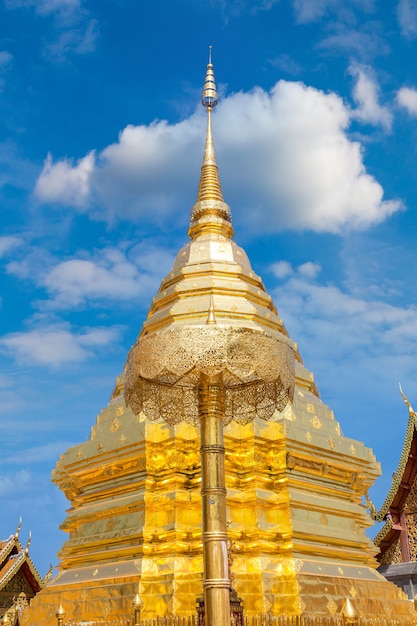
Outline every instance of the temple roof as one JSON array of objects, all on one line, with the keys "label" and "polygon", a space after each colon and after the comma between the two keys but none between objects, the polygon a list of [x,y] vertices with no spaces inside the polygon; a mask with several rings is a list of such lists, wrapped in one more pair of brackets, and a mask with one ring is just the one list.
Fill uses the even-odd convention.
[{"label": "temple roof", "polygon": [[9,584],[13,579],[20,574],[26,582],[22,587],[21,591],[25,592],[25,596],[28,600],[39,592],[46,585],[50,578],[52,573],[52,567],[45,578],[41,577],[29,555],[30,538],[24,547],[19,540],[20,523],[15,533],[4,540],[0,540],[0,594],[2,598],[2,603],[0,607],[0,613],[9,610],[13,613],[13,607],[16,601],[16,589],[11,589]]},{"label": "temple roof", "polygon": [[402,450],[397,469],[392,476],[392,483],[384,502],[378,512],[370,502],[371,514],[376,521],[386,521],[385,525],[376,536],[374,540],[375,544],[380,547],[382,554],[398,537],[400,529],[397,523],[397,519],[405,507],[406,501],[417,475],[417,415],[400,387],[401,394],[409,412],[408,422],[407,426]]},{"label": "temple roof", "polygon": [[8,558],[2,564],[0,571],[0,592],[22,567],[30,584],[35,592],[36,593],[45,586],[45,581],[39,574],[32,560],[26,550],[20,546],[21,548],[17,554],[10,554]]}]

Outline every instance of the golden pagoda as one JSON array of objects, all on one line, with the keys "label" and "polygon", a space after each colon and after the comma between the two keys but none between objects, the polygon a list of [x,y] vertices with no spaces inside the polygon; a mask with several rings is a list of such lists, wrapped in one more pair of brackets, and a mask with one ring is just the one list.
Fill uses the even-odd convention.
[{"label": "golden pagoda", "polygon": [[189,621],[195,615],[197,599],[207,626],[227,626],[238,621],[230,616],[230,598],[242,607],[245,616],[259,624],[281,616],[342,620],[346,623],[415,625],[417,615],[404,593],[377,572],[376,548],[365,532],[372,523],[362,499],[381,471],[370,448],[343,435],[331,409],[321,401],[312,373],[305,368],[296,345],[291,340],[261,279],[253,270],[245,252],[233,240],[230,207],[224,202],[214,151],[210,118],[218,99],[210,57],[203,94],[208,119],[204,157],[196,202],[191,211],[189,241],[180,251],[153,301],[137,342],[130,351],[125,375],[119,377],[108,405],[99,414],[87,441],[67,450],[58,462],[52,478],[72,504],[62,528],[70,535],[61,550],[58,576],[31,602],[29,624],[48,626],[64,616],[72,623],[125,621],[140,605],[140,620],[179,616]]}]

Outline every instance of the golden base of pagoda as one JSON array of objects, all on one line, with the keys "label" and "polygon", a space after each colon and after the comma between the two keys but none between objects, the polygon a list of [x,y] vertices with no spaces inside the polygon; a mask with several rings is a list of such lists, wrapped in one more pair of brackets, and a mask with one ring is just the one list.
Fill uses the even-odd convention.
[{"label": "golden base of pagoda", "polygon": [[354,610],[356,621],[367,620],[374,618],[385,624],[392,624],[394,619],[397,624],[417,624],[417,614],[414,605],[398,587],[384,580],[354,579],[342,576],[334,578],[300,575],[298,581],[300,590],[299,601],[300,612],[305,616],[342,616],[347,599]]},{"label": "golden base of pagoda", "polygon": [[99,581],[95,582],[91,581],[80,586],[75,583],[71,585],[53,585],[46,588],[33,599],[27,612],[25,624],[32,626],[52,626],[57,623],[56,618],[57,609],[61,605],[65,612],[64,623],[95,622],[104,622],[112,620],[122,621],[133,618],[134,612],[132,608],[132,602],[138,588],[137,579],[119,580]]},{"label": "golden base of pagoda", "polygon": [[[394,623],[405,626],[417,623],[417,616],[414,606],[400,589],[370,568],[296,559],[286,559],[281,563],[279,572],[267,557],[258,557],[245,572],[236,566],[235,589],[242,601],[244,614],[250,621],[257,616],[300,616],[302,621],[311,618],[336,618],[341,616],[347,599],[356,614],[356,624],[364,623],[372,618],[378,620],[378,626]],[[63,572],[33,599],[25,617],[25,623],[34,626],[50,626],[55,624],[57,608],[62,605],[65,611],[65,623],[70,620],[76,623],[87,621],[107,622],[133,619],[132,601],[138,591],[143,603],[140,619],[147,620],[174,615],[188,618],[196,615],[196,600],[201,597],[202,583],[201,559],[177,557],[175,561],[176,571],[169,564],[155,561],[153,568],[146,567],[138,560],[79,569]]]}]

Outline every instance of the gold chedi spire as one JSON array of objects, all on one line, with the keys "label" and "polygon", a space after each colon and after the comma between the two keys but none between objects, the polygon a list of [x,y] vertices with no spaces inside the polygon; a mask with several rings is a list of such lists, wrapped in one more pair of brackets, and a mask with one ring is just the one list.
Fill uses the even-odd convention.
[{"label": "gold chedi spire", "polygon": [[[214,150],[210,115],[218,100],[210,51],[202,97],[208,117],[204,155],[197,200],[192,210],[189,233],[190,241],[178,254],[171,271],[161,284],[138,339],[129,354],[126,373],[126,401],[136,413],[143,410],[149,419],[163,418],[170,423],[184,421],[199,424],[197,402],[190,391],[199,379],[200,372],[215,369],[226,380],[226,424],[232,420],[247,424],[256,416],[269,420],[277,408],[282,410],[293,395],[295,344],[289,339],[270,297],[259,278],[253,271],[245,252],[234,243],[230,209],[223,199]],[[242,384],[252,386],[250,406],[243,402],[236,403],[235,391],[238,395]],[[170,402],[161,403],[156,387],[161,384],[166,385],[164,393],[170,393]],[[231,342],[235,343],[232,357],[229,353]]]},{"label": "gold chedi spire", "polygon": [[207,128],[204,154],[197,199],[191,211],[189,234],[190,240],[178,253],[170,272],[162,281],[158,294],[154,297],[140,336],[149,335],[164,328],[188,325],[206,324],[208,314],[220,325],[232,325],[277,333],[283,342],[295,346],[288,338],[271,297],[266,291],[261,279],[253,270],[245,251],[232,240],[233,234],[230,209],[224,200],[221,188],[212,135],[211,116],[218,99],[210,50],[201,104],[207,109]]},{"label": "gold chedi spire", "polygon": [[207,128],[204,155],[196,203],[191,210],[191,215],[189,235],[191,239],[195,239],[205,231],[218,232],[228,237],[233,237],[233,230],[231,224],[231,212],[229,206],[224,202],[215,154],[212,132],[211,113],[218,102],[218,98],[211,55],[211,46],[202,96],[202,104],[207,110]]}]

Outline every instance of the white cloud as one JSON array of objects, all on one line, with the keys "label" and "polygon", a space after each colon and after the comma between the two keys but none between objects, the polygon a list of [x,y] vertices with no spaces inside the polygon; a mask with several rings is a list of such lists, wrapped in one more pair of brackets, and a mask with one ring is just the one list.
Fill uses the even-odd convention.
[{"label": "white cloud", "polygon": [[12,464],[25,465],[48,462],[47,461],[55,462],[62,452],[74,444],[74,442],[54,440],[54,441],[36,446],[20,449],[17,454],[5,455],[0,460],[0,464],[7,466]]},{"label": "white cloud", "polygon": [[13,333],[3,336],[0,340],[0,346],[14,357],[17,362],[27,364],[43,365],[57,367],[68,363],[84,361],[93,354],[89,349],[106,346],[115,342],[118,338],[118,331],[114,328],[103,328],[87,329],[78,333],[73,333],[65,328],[44,327],[24,332]]},{"label": "white cloud", "polygon": [[321,266],[318,264],[310,261],[300,265],[295,268],[287,261],[282,260],[274,263],[269,267],[269,271],[277,278],[282,280],[299,273],[302,277],[307,278],[315,279],[321,270]]},{"label": "white cloud", "polygon": [[0,69],[3,69],[12,61],[13,57],[11,53],[7,51],[0,51]]},{"label": "white cloud", "polygon": [[282,72],[295,76],[302,74],[302,66],[298,63],[288,54],[282,54],[277,57],[270,59],[269,63],[274,67],[278,68]]},{"label": "white cloud", "polygon": [[[343,388],[358,389],[357,393],[368,393],[368,404],[372,407],[372,398],[379,397],[383,391],[391,398],[397,393],[398,381],[413,381],[417,374],[415,358],[417,351],[417,306],[393,306],[370,295],[360,297],[331,284],[324,284],[304,277],[300,271],[294,272],[287,278],[283,279],[273,293],[275,301],[293,340],[297,342],[308,366],[315,370],[318,386],[326,387],[329,378],[332,382],[333,393],[337,399],[340,384],[340,397],[344,397],[342,392]],[[329,358],[335,371],[329,373]],[[366,432],[366,425],[361,425],[362,430]]]},{"label": "white cloud", "polygon": [[412,88],[403,87],[397,91],[396,99],[399,105],[407,109],[407,110],[410,115],[417,116],[417,90]]},{"label": "white cloud", "polygon": [[36,14],[43,18],[51,18],[55,27],[55,37],[45,44],[44,54],[47,58],[60,61],[64,60],[68,53],[85,54],[94,51],[99,31],[98,23],[86,8],[84,0],[6,0],[5,4],[8,9],[30,8],[34,10]]},{"label": "white cloud", "polygon": [[244,13],[256,14],[260,11],[266,11],[271,9],[280,0],[210,0],[210,5],[219,5],[225,18],[238,16]]},{"label": "white cloud", "polygon": [[91,19],[86,21],[74,28],[68,29],[61,32],[58,38],[47,45],[45,49],[45,53],[47,57],[51,57],[57,60],[64,60],[71,52],[82,55],[90,53],[95,50],[96,42],[99,35],[98,21]]},{"label": "white cloud", "polygon": [[30,474],[25,470],[20,470],[12,475],[6,475],[0,476],[0,499],[10,498],[18,492],[25,491],[30,483]]},{"label": "white cloud", "polygon": [[336,94],[327,94],[299,83],[280,81],[269,95],[259,89],[250,94],[237,94],[223,102],[222,117],[215,124],[224,147],[222,157],[226,166],[221,167],[223,178],[236,187],[234,201],[252,220],[253,229],[262,226],[270,231],[288,228],[314,230],[318,232],[339,232],[348,228],[363,228],[383,220],[401,207],[398,201],[384,202],[382,187],[365,170],[361,145],[349,139],[346,133],[350,120],[350,112]]},{"label": "white cloud", "polygon": [[377,300],[367,301],[344,292],[332,285],[324,285],[312,284],[296,277],[285,285],[286,294],[285,305],[287,312],[286,319],[297,326],[296,339],[307,332],[314,336],[313,344],[310,348],[317,350],[320,342],[330,342],[334,350],[334,357],[338,360],[347,359],[354,364],[356,354],[366,355],[366,360],[376,363],[379,357],[414,356],[417,348],[417,309],[412,307],[406,308],[396,307]]},{"label": "white cloud", "polygon": [[350,67],[350,72],[356,79],[356,83],[353,90],[353,97],[358,107],[351,113],[356,119],[376,125],[380,125],[387,131],[391,130],[392,118],[392,114],[388,108],[379,104],[380,89],[369,68],[362,67],[355,65]]},{"label": "white cloud", "polygon": [[34,284],[41,285],[44,277],[49,268],[56,262],[55,257],[47,250],[47,246],[36,247],[29,244],[26,247],[22,246],[19,249],[19,255],[14,254],[11,260],[6,264],[6,272],[10,275],[14,276],[22,280],[31,280]]},{"label": "white cloud", "polygon": [[299,266],[298,265],[298,270],[301,275],[307,278],[312,278],[312,279],[316,278],[320,271],[321,271],[321,267],[319,264],[311,262],[307,262]]},{"label": "white cloud", "polygon": [[416,0],[399,0],[397,9],[398,21],[403,35],[411,40],[417,36],[417,4]]},{"label": "white cloud", "polygon": [[46,17],[52,15],[68,22],[78,18],[82,5],[82,0],[6,0],[5,3],[6,7],[10,9],[27,8],[33,8],[38,15]]},{"label": "white cloud", "polygon": [[282,279],[287,277],[293,274],[293,269],[290,263],[286,261],[279,261],[271,264],[270,270],[277,278]]},{"label": "white cloud", "polygon": [[0,142],[0,189],[9,185],[21,189],[32,189],[38,173],[33,163],[25,159],[20,156],[20,148],[11,141],[7,140],[4,142]]},{"label": "white cloud", "polygon": [[139,289],[139,274],[137,268],[123,259],[117,261],[109,268],[100,266],[92,260],[74,259],[57,264],[45,278],[45,285],[49,292],[57,295],[60,300],[72,305],[77,305],[85,298],[93,299],[98,298],[111,297],[115,299],[133,297],[137,296]]},{"label": "white cloud", "polygon": [[388,54],[390,50],[383,35],[373,22],[371,27],[366,23],[361,26],[352,27],[348,25],[339,24],[326,36],[318,43],[318,47],[327,51],[332,54],[339,51],[345,56],[348,55],[353,56],[365,62],[371,62],[375,57]]},{"label": "white cloud", "polygon": [[23,241],[21,238],[14,236],[0,236],[0,258],[4,256],[12,249],[18,246],[22,245]]},{"label": "white cloud", "polygon": [[75,12],[80,10],[82,4],[81,0],[27,0],[26,4],[31,4],[35,6],[37,12],[43,15],[48,15],[56,13],[62,13],[66,14]]},{"label": "white cloud", "polygon": [[43,169],[36,183],[35,192],[36,196],[43,201],[52,203],[59,202],[81,208],[86,206],[89,192],[89,180],[94,168],[95,159],[94,150],[78,161],[74,166],[70,161],[62,160],[53,165],[52,161],[52,157],[49,153],[44,164]]},{"label": "white cloud", "polygon": [[315,21],[323,17],[323,15],[331,8],[338,6],[338,0],[293,0],[294,9],[298,22],[305,23]]},{"label": "white cloud", "polygon": [[[40,299],[33,303],[38,309],[43,311],[96,305],[113,307],[115,302],[125,301],[136,304],[157,290],[161,276],[169,270],[175,257],[171,246],[175,245],[171,237],[168,245],[162,240],[145,239],[133,245],[128,242],[122,242],[118,248],[110,246],[92,251],[79,251],[70,259],[60,260],[42,248],[31,247],[23,249],[19,258],[6,263],[6,272],[22,280],[30,281],[39,288],[46,290],[50,300]],[[15,246],[22,243],[17,237],[0,237],[0,258]]]},{"label": "white cloud", "polygon": [[[382,186],[366,171],[361,144],[349,139],[347,132],[352,113],[335,93],[328,94],[300,83],[281,81],[268,93],[258,88],[249,93],[237,93],[223,100],[215,114],[215,140],[226,199],[235,211],[240,210],[253,229],[271,232],[286,229],[310,229],[314,231],[338,233],[345,229],[364,228],[382,221],[403,207],[398,200],[384,201]],[[63,202],[85,210],[88,204],[94,216],[106,219],[167,220],[184,207],[192,204],[198,177],[198,162],[201,162],[205,120],[200,111],[179,124],[171,125],[164,121],[157,121],[148,126],[128,126],[121,132],[118,143],[108,146],[95,161],[93,151],[74,166],[67,159],[54,163],[48,159],[37,183],[35,193],[41,201]],[[364,98],[362,115],[377,115]],[[379,110],[379,122],[387,121]]]},{"label": "white cloud", "polygon": [[296,16],[298,22],[305,23],[317,21],[326,15],[343,11],[350,7],[354,8],[358,8],[365,11],[369,11],[373,9],[374,4],[373,0],[293,0],[293,5]]},{"label": "white cloud", "polygon": [[82,305],[86,302],[93,303],[97,301],[113,302],[123,300],[133,302],[143,295],[148,295],[156,290],[160,280],[161,273],[168,271],[173,259],[173,255],[168,249],[152,244],[143,243],[138,245],[127,254],[124,250],[115,248],[107,248],[96,251],[94,255],[86,258],[79,258],[61,262],[51,268],[40,281],[54,300],[49,303],[48,307],[70,307]]}]

